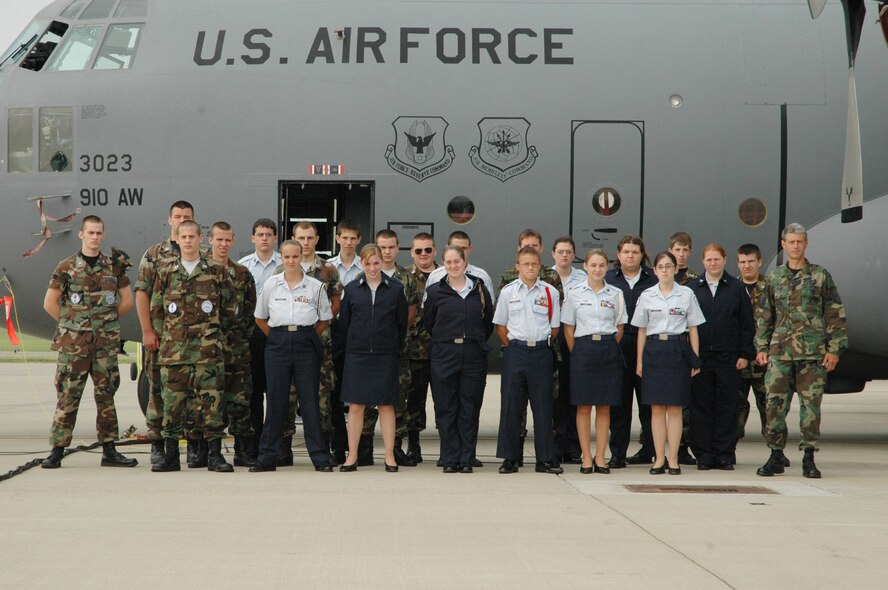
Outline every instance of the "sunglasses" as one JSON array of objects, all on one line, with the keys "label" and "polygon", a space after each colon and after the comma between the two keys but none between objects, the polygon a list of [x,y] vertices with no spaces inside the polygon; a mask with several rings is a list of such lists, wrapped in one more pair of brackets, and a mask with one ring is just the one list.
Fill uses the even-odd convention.
[{"label": "sunglasses", "polygon": [[413,250],[414,254],[419,255],[423,254],[423,253],[427,254],[431,254],[435,248],[431,247],[426,247],[424,248],[416,248]]}]

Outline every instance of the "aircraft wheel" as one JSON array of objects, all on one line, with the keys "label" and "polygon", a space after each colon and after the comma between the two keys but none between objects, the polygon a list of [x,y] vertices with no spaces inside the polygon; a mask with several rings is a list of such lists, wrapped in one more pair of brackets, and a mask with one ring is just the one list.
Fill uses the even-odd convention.
[{"label": "aircraft wheel", "polygon": [[137,391],[138,401],[143,415],[145,415],[147,411],[149,395],[149,381],[146,374],[143,370],[138,378]]}]

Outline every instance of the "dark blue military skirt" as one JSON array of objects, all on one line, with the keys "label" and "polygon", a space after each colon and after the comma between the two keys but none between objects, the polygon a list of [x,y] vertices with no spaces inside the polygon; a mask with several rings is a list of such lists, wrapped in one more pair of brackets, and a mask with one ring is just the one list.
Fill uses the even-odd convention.
[{"label": "dark blue military skirt", "polygon": [[645,343],[643,354],[641,403],[648,405],[661,405],[688,406],[690,403],[692,388],[691,368],[687,359],[687,352],[683,349],[689,345],[680,339],[662,340],[648,338]]},{"label": "dark blue military skirt", "polygon": [[598,341],[585,337],[576,338],[570,358],[571,386],[570,403],[579,406],[604,406],[621,405],[622,382],[625,363],[619,346],[613,338]]},{"label": "dark blue military skirt", "polygon": [[344,363],[342,388],[340,398],[341,402],[372,405],[393,405],[397,403],[399,396],[399,353],[385,354],[371,354],[346,352]]}]

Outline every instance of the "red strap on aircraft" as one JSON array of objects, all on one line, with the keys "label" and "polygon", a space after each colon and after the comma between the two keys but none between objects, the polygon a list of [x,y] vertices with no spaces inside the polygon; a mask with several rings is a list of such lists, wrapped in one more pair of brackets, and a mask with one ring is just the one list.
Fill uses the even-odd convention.
[{"label": "red strap on aircraft", "polygon": [[6,315],[6,326],[9,339],[12,345],[17,348],[20,346],[20,342],[15,331],[12,317],[13,297],[7,296],[3,298]]}]

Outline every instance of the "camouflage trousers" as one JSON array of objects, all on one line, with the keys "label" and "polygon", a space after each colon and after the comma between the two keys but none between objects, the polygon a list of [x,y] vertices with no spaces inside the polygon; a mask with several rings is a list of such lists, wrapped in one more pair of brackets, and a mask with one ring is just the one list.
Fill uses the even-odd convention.
[{"label": "camouflage trousers", "polygon": [[[395,406],[396,428],[396,436],[403,438],[408,437],[408,423],[407,400],[410,393],[411,383],[410,362],[406,355],[402,354],[400,357],[399,370],[399,398]],[[378,418],[378,409],[374,406],[369,406],[365,408],[364,417],[364,424],[362,434],[366,436],[373,436]]]},{"label": "camouflage trousers", "polygon": [[49,440],[52,447],[68,447],[71,443],[77,415],[87,376],[92,376],[97,414],[96,425],[98,441],[103,443],[119,440],[119,429],[114,397],[120,383],[116,350],[106,350],[84,355],[74,355],[60,352],[58,357],[55,384],[57,392],[57,404],[52,423]]},{"label": "camouflage trousers", "polygon": [[157,351],[145,351],[143,370],[148,379],[149,387],[149,391],[148,402],[146,412],[146,425],[148,432],[148,438],[151,440],[160,440],[163,438],[161,432],[163,424],[163,407],[162,388],[160,372],[160,365],[157,364]]},{"label": "camouflage trousers", "polygon": [[786,423],[786,417],[790,408],[793,392],[798,393],[800,408],[800,450],[811,448],[816,450],[820,435],[821,407],[822,396],[825,389],[827,374],[819,359],[792,361],[771,358],[765,376],[765,385],[767,392],[765,440],[771,449],[783,449],[786,444],[788,430]]},{"label": "camouflage trousers", "polygon": [[760,418],[762,435],[766,437],[766,428],[767,418],[766,414],[767,392],[763,375],[750,375],[745,370],[741,372],[741,384],[739,394],[738,417],[738,427],[737,434],[738,440],[744,438],[745,434],[745,428],[751,408],[749,400],[749,392],[751,388],[754,395],[755,402]]},{"label": "camouflage trousers", "polygon": [[252,383],[250,365],[246,364],[225,364],[225,370],[223,404],[223,419],[231,435],[241,437],[251,437],[255,435],[251,422],[250,407],[250,399],[252,391]]},{"label": "camouflage trousers", "polygon": [[190,438],[201,438],[212,440],[223,437],[225,426],[222,409],[222,402],[225,374],[223,363],[165,365],[160,367],[163,401],[163,427],[161,431],[163,438],[182,438],[187,431]]},{"label": "camouflage trousers", "polygon": [[[326,345],[324,355],[320,365],[319,408],[320,413],[321,431],[325,435],[333,432],[332,403],[332,395],[335,385],[335,374],[332,356],[332,349]],[[288,401],[288,417],[283,436],[293,436],[295,432],[298,401],[295,383],[291,383]]]}]

